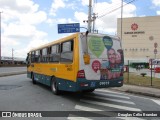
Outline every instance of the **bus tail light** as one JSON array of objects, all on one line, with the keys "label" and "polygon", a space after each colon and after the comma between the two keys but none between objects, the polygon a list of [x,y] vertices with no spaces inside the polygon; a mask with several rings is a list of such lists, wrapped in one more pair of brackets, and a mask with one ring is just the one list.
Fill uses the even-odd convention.
[{"label": "bus tail light", "polygon": [[79,72],[78,70],[77,77],[78,78],[85,78],[85,74],[84,70],[80,70]]}]

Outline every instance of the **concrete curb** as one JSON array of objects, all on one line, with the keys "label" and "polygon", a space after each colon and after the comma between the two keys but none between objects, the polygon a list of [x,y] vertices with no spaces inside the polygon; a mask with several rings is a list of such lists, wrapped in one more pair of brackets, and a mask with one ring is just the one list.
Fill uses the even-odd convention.
[{"label": "concrete curb", "polygon": [[22,74],[26,74],[28,72],[24,71],[20,71],[22,72],[18,72],[6,73],[1,73],[0,76],[1,77],[9,76]]}]

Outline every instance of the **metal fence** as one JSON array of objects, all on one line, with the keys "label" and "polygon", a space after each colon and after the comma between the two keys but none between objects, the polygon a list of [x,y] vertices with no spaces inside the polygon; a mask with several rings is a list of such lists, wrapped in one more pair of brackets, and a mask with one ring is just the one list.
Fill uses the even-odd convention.
[{"label": "metal fence", "polygon": [[153,87],[160,88],[160,72],[155,71],[155,69],[149,69],[149,63],[141,61],[129,60],[126,63],[125,61],[124,72],[125,70],[124,75],[124,83],[127,84],[132,84],[142,86],[148,86]]}]

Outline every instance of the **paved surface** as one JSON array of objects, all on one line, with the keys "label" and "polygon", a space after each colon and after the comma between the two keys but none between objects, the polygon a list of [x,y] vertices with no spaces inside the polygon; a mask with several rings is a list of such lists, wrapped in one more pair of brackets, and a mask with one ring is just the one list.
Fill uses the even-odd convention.
[{"label": "paved surface", "polygon": [[27,67],[0,67],[0,74],[3,73],[8,73],[15,72],[26,71]]},{"label": "paved surface", "polygon": [[25,74],[26,73],[26,69],[28,68],[25,67],[0,67],[0,77],[8,76],[20,74]]},{"label": "paved surface", "polygon": [[[29,118],[29,115],[20,114],[23,113],[27,113],[24,111],[28,111],[28,113],[41,113],[42,118],[36,118],[36,120],[41,120],[45,119],[50,120],[156,120],[160,113],[160,99],[149,97],[148,96],[140,97],[137,95],[132,94],[128,94],[121,92],[108,89],[97,89],[92,93],[79,93],[63,92],[59,95],[53,95],[49,87],[45,86],[41,84],[34,85],[31,79],[27,78],[25,73],[21,75],[17,75],[5,77],[0,77],[0,117],[1,117],[2,113],[1,111],[9,111],[7,112],[13,111],[10,115],[14,118],[9,118],[11,120],[17,120],[21,119],[30,120],[35,120],[33,117]],[[152,114],[157,114],[157,116],[153,117],[152,116],[148,117],[142,116],[138,114],[147,114],[145,113]],[[15,114],[14,110],[19,111],[18,114]],[[27,118],[21,118],[17,116],[23,116],[23,115]],[[6,120],[7,118],[0,118],[1,120]],[[40,115],[35,115],[38,116]]]},{"label": "paved surface", "polygon": [[[126,85],[126,84],[121,87],[110,88],[113,90],[116,90],[124,92],[132,93],[136,94],[145,95],[147,96],[160,98],[160,89],[150,87],[146,87],[131,85]],[[21,74],[26,74],[26,71],[19,71],[21,72],[16,72],[4,73],[0,73],[0,77],[8,76],[12,75]]]},{"label": "paved surface", "polygon": [[110,88],[113,90],[118,90],[119,91],[131,93],[143,95],[147,96],[160,98],[160,89],[150,87],[146,87],[131,85],[125,85],[127,84],[124,85],[121,87]]}]

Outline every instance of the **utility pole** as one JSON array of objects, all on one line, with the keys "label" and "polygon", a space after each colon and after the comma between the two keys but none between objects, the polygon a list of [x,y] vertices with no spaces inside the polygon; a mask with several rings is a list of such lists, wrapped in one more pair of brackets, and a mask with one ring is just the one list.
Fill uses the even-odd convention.
[{"label": "utility pole", "polygon": [[0,66],[1,64],[1,13],[3,12],[0,12]]},{"label": "utility pole", "polygon": [[93,18],[92,16],[93,20],[93,34],[95,31],[95,23],[96,15],[97,14],[93,13]]},{"label": "utility pole", "polygon": [[121,41],[122,39],[122,31],[123,19],[123,0],[121,2]]},{"label": "utility pole", "polygon": [[89,4],[88,15],[88,31],[91,32],[91,20],[92,22],[91,15],[91,10],[92,4],[92,0],[89,0]]}]

